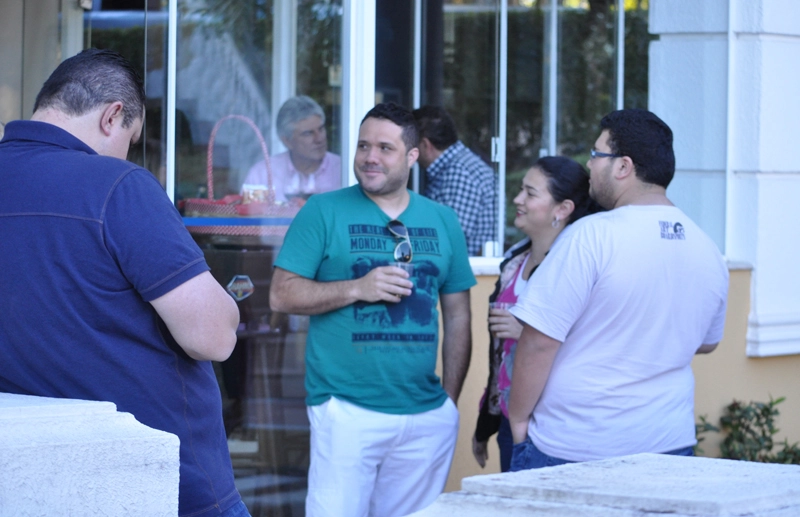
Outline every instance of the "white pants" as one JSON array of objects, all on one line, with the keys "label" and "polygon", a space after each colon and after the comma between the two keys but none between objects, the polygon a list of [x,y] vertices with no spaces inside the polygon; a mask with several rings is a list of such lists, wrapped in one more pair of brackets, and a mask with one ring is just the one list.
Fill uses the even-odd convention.
[{"label": "white pants", "polygon": [[333,397],[328,402],[307,409],[311,426],[310,464],[306,510],[306,517],[366,517],[400,517],[422,509],[431,504],[442,491],[445,485],[453,455],[458,432],[458,409],[449,397],[441,407],[423,413],[407,415],[392,415],[368,410]]}]

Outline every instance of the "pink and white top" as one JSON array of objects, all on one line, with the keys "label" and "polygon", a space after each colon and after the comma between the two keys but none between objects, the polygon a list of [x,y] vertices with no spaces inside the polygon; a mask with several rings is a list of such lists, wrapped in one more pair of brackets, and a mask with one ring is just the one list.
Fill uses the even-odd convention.
[{"label": "pink and white top", "polygon": [[[516,348],[517,340],[513,339],[504,339],[502,345],[503,349],[501,363],[498,369],[497,381],[497,385],[499,396],[498,404],[504,416],[508,419],[508,404],[510,395],[511,381],[513,370],[513,365]],[[503,302],[511,304],[516,304],[518,298],[525,288],[527,284],[527,280],[522,277],[522,273],[531,254],[528,253],[524,260],[520,263],[519,267],[514,277],[507,287],[497,296],[495,302]]]}]

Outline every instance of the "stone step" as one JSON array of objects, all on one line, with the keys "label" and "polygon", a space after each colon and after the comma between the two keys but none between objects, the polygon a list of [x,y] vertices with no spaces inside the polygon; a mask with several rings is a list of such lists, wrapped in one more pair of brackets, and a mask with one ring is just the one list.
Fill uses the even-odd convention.
[{"label": "stone step", "polygon": [[800,517],[800,466],[768,464],[707,458],[673,456],[654,454],[639,454],[625,457],[510,473],[470,477],[462,480],[462,491],[441,495],[432,506],[412,515],[419,517],[459,516],[500,515],[507,517],[526,515],[607,517],[658,516],[669,515],[673,517],[704,516],[712,517],[735,516]]}]

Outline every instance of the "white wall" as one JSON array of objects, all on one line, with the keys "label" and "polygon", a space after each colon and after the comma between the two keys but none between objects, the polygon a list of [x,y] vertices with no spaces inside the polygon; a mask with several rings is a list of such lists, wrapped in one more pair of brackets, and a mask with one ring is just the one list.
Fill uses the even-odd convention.
[{"label": "white wall", "polygon": [[[729,260],[749,262],[753,267],[752,295],[747,338],[747,355],[766,356],[800,352],[800,262],[797,258],[800,246],[800,152],[797,144],[800,133],[800,96],[796,95],[800,78],[800,2],[787,0],[697,0],[650,0],[650,31],[660,37],[651,44],[649,108],[670,124],[675,133],[677,175],[668,192],[672,199],[705,229],[720,246]],[[729,46],[729,8],[733,14]]]}]

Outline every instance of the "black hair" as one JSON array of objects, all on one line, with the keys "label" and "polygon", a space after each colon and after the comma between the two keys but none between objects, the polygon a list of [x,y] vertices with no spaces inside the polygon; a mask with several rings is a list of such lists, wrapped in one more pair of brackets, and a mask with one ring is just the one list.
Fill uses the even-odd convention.
[{"label": "black hair", "polygon": [[413,111],[414,118],[416,119],[420,138],[426,137],[437,150],[444,151],[452,145],[456,143],[458,139],[454,121],[444,108],[436,106],[426,105]]},{"label": "black hair", "polygon": [[34,111],[51,107],[71,116],[80,116],[102,105],[120,101],[123,107],[123,127],[128,128],[134,120],[143,118],[145,99],[144,85],[140,75],[129,61],[115,51],[93,49],[85,50],[61,63],[45,82],[35,100]]},{"label": "black hair", "polygon": [[673,148],[673,134],[668,125],[653,113],[643,109],[625,109],[612,112],[603,117],[600,123],[600,128],[609,132],[609,146],[612,153],[628,157],[633,161],[637,177],[644,182],[657,185],[666,188],[672,180],[675,170],[675,158]]},{"label": "black hair", "polygon": [[557,204],[569,198],[574,204],[574,209],[567,222],[567,225],[585,216],[603,210],[589,195],[589,176],[581,165],[570,158],[559,156],[547,156],[537,160],[534,166],[540,169],[547,179],[548,183],[548,191]]},{"label": "black hair", "polygon": [[418,147],[419,139],[418,132],[415,120],[411,111],[404,107],[392,102],[378,104],[369,111],[364,117],[361,122],[362,125],[369,118],[383,119],[388,120],[401,127],[402,131],[402,137],[407,152],[414,148]]}]

